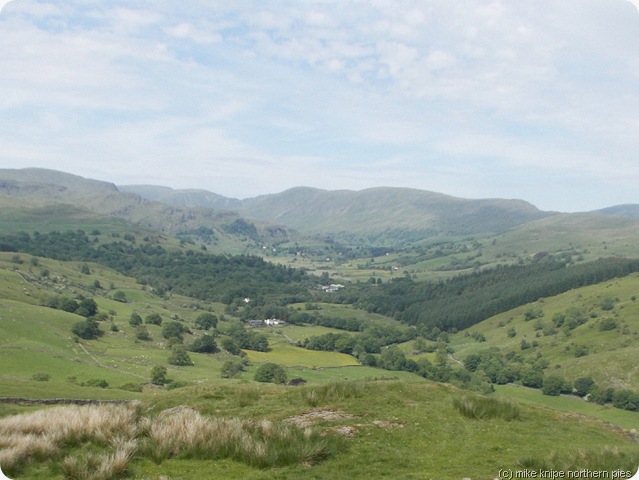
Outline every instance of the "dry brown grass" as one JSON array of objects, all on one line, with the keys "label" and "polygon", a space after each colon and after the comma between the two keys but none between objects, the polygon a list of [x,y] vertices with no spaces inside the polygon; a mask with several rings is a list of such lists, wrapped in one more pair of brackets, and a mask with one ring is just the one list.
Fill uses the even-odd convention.
[{"label": "dry brown grass", "polygon": [[113,442],[115,451],[111,453],[99,454],[90,453],[85,455],[75,456],[68,456],[63,459],[61,465],[66,479],[91,480],[110,480],[120,478],[126,475],[128,468],[130,462],[138,448],[138,441],[135,439],[124,439],[120,438]]},{"label": "dry brown grass", "polygon": [[[138,421],[140,414],[140,404],[135,402],[125,406],[117,405],[63,406],[7,417],[0,419],[0,464],[6,473],[15,472],[24,465],[32,461],[50,459],[61,453],[64,448],[88,441],[116,449],[114,453],[103,457],[96,466],[92,459],[90,471],[104,473],[108,470],[115,472],[124,471],[137,446],[134,439],[139,436],[144,425]],[[67,478],[93,478],[79,475]],[[117,476],[112,475],[98,478],[113,478]],[[107,469],[107,464],[113,465]]]},{"label": "dry brown grass", "polygon": [[142,416],[139,402],[128,405],[105,405],[57,407],[0,419],[0,464],[7,475],[18,473],[24,466],[33,461],[58,460],[65,478],[77,480],[115,479],[124,477],[134,456],[148,456],[159,462],[172,457],[202,459],[231,458],[260,468],[297,463],[313,463],[336,451],[336,442],[307,428],[303,430],[293,425],[262,420],[243,420],[235,418],[209,418],[188,407],[178,407],[164,411],[154,418]]}]

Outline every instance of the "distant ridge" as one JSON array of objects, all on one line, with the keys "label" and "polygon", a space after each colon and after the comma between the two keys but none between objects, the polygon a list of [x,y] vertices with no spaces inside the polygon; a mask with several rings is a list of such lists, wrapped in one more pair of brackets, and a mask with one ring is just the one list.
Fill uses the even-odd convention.
[{"label": "distant ridge", "polygon": [[639,204],[625,204],[621,205],[613,206],[598,210],[598,212],[609,215],[620,217],[639,218]]},{"label": "distant ridge", "polygon": [[103,181],[89,179],[79,176],[55,170],[38,168],[26,168],[24,169],[4,169],[0,170],[0,181],[5,189],[10,187],[11,183],[19,182],[23,184],[29,184],[34,188],[38,186],[51,185],[72,189],[86,191],[117,192],[118,190],[115,184]]},{"label": "distant ridge", "polygon": [[[58,215],[69,214],[76,218],[106,216],[124,220],[140,227],[175,236],[194,236],[208,239],[220,248],[235,251],[257,242],[270,243],[288,239],[288,232],[283,228],[245,221],[235,212],[223,208],[216,209],[194,206],[175,206],[146,198],[134,192],[122,191],[112,183],[89,179],[67,173],[46,169],[31,168],[19,170],[0,169],[0,208],[22,218],[31,218],[41,225],[46,224],[46,211],[54,212]],[[159,192],[163,187],[150,187],[147,192]],[[225,199],[221,195],[209,194],[210,198]]]},{"label": "distant ridge", "polygon": [[407,188],[379,187],[356,191],[341,190],[329,191],[305,187],[297,187],[278,194],[266,195],[242,201],[239,211],[243,216],[269,221],[275,221],[303,232],[318,233],[323,231],[342,232],[347,231],[362,234],[385,232],[415,231],[430,232],[435,235],[459,235],[500,232],[528,222],[549,216],[554,213],[540,211],[531,204],[522,200],[487,199],[475,200],[463,199],[433,192]]},{"label": "distant ridge", "polygon": [[325,234],[345,237],[364,236],[373,241],[382,237],[391,239],[474,234],[481,233],[498,233],[528,222],[555,214],[541,211],[529,203],[522,200],[489,199],[473,200],[463,199],[434,192],[406,188],[378,187],[359,191],[341,190],[331,191],[308,187],[295,187],[280,193],[264,195],[243,200],[231,199],[203,190],[174,190],[166,187],[142,186],[119,186],[121,190],[137,193],[143,197],[178,206],[200,206],[209,208],[234,210],[244,217],[283,225],[307,234]]},{"label": "distant ridge", "polygon": [[135,193],[147,199],[160,202],[174,206],[200,207],[227,210],[236,209],[241,205],[240,200],[225,197],[221,195],[202,189],[173,189],[169,187],[149,185],[127,185],[118,187],[120,191],[125,192]]}]

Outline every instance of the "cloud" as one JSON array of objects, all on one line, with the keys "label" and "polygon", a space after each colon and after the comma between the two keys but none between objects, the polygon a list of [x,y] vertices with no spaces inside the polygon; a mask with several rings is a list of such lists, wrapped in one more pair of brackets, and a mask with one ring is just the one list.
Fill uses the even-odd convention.
[{"label": "cloud", "polygon": [[[144,183],[144,175],[159,183],[197,186],[242,197],[303,184],[329,188],[362,188],[382,183],[434,189],[461,195],[515,197],[531,171],[566,177],[566,191],[574,191],[573,208],[586,203],[569,181],[623,184],[639,179],[636,112],[639,108],[639,15],[628,0],[584,0],[521,2],[498,0],[407,0],[364,2],[315,1],[290,4],[252,1],[228,4],[181,3],[160,0],[150,3],[110,2],[110,9],[91,2],[11,2],[0,19],[0,166],[50,166],[81,174],[100,173],[102,178],[120,183]],[[634,198],[626,187],[608,191],[610,201],[628,201]]]},{"label": "cloud", "polygon": [[11,2],[11,0],[0,0],[0,15],[5,6]]}]

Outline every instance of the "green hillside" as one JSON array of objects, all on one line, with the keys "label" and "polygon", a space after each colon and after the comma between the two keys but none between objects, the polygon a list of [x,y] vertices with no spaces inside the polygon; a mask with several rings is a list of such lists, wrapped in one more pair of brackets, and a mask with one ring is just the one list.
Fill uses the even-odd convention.
[{"label": "green hillside", "polygon": [[[548,372],[562,376],[571,382],[582,376],[590,376],[599,384],[616,388],[636,388],[639,383],[639,320],[639,275],[633,274],[626,277],[612,280],[599,284],[580,288],[499,314],[463,332],[454,335],[451,340],[456,357],[462,360],[471,354],[492,348],[498,348],[504,353],[514,350],[526,363],[542,358],[548,362]],[[567,325],[573,317],[578,317],[582,323],[571,328]],[[484,341],[479,342],[472,336],[475,332],[481,334]],[[521,349],[524,341],[530,344],[530,348]],[[563,316],[563,324],[557,325]]]},{"label": "green hillside", "polygon": [[[623,471],[626,478],[639,467],[639,263],[637,220],[600,214],[547,214],[521,201],[468,201],[420,191],[393,189],[345,192],[298,189],[245,202],[255,211],[287,228],[251,221],[231,212],[202,208],[202,202],[226,201],[202,192],[147,189],[150,193],[201,206],[189,208],[150,201],[111,185],[57,172],[30,170],[0,172],[0,466],[9,477],[38,479],[365,478],[495,479],[534,472]],[[317,236],[305,238],[287,229],[294,223]],[[94,402],[87,405],[43,405],[52,402]],[[280,320],[274,326],[259,322],[264,319]]]},{"label": "green hillside", "polygon": [[[184,343],[188,345],[204,334],[194,323],[200,313],[210,312],[226,320],[219,323],[217,331],[223,333],[233,318],[224,314],[224,305],[197,300],[175,294],[158,296],[145,286],[102,265],[84,262],[63,262],[22,254],[0,253],[0,351],[5,372],[0,378],[1,396],[46,398],[54,392],[56,396],[78,398],[131,398],[131,383],[139,390],[150,382],[152,368],[156,365],[167,366],[169,378],[184,382],[204,385],[222,383],[220,372],[223,363],[233,356],[221,349],[215,354],[190,353],[195,365],[191,367],[175,367],[167,363],[171,350],[161,326],[146,324],[151,340],[141,341],[137,339],[136,330],[128,321],[134,311],[144,318],[153,313],[159,314],[165,324],[176,320],[192,332],[185,335]],[[248,357],[253,363],[239,378],[251,379],[257,364],[266,361],[277,361],[291,367],[312,368],[340,367],[359,364],[353,357],[331,352],[312,352],[290,345],[279,332],[266,329],[271,345],[269,353],[255,352]],[[42,306],[55,297],[93,298],[106,318],[99,323],[104,335],[94,340],[78,339],[71,331],[73,325],[83,320],[80,315]],[[312,375],[315,381],[340,378],[341,374],[332,369]],[[95,379],[103,379],[110,385],[106,390],[78,386]],[[45,383],[32,378],[37,374],[45,374],[50,377]],[[117,292],[122,293],[127,302],[114,300]],[[361,377],[377,375],[370,368]]]},{"label": "green hillside", "polygon": [[297,235],[281,227],[269,225],[259,222],[249,222],[232,212],[199,207],[177,207],[145,199],[134,193],[120,192],[115,185],[56,171],[40,169],[5,170],[0,170],[0,220],[7,222],[9,231],[46,231],[50,226],[62,231],[66,226],[90,230],[102,224],[119,225],[129,224],[129,229],[145,230],[177,237],[187,242],[205,246],[214,251],[240,253],[261,251],[263,246],[272,246],[295,239]]}]

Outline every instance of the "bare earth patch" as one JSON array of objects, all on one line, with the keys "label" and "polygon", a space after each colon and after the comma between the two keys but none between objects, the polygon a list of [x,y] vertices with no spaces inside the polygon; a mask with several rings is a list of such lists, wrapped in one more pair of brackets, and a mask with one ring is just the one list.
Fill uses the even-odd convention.
[{"label": "bare earth patch", "polygon": [[290,423],[300,428],[305,428],[322,421],[342,420],[355,418],[354,415],[336,411],[328,410],[316,410],[297,416],[288,418],[283,421],[285,423]]},{"label": "bare earth patch", "polygon": [[393,422],[382,420],[375,420],[371,423],[379,427],[386,428],[403,428],[403,426],[401,423]]}]

